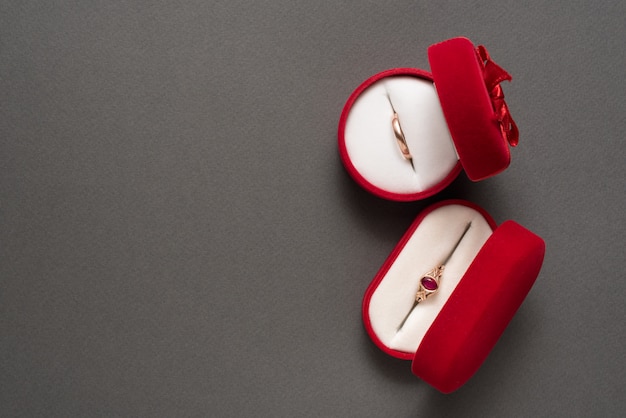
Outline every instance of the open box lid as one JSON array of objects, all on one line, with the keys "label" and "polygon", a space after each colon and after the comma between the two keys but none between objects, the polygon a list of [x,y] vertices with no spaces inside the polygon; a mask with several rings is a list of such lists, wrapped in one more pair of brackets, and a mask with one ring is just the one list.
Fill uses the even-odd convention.
[{"label": "open box lid", "polygon": [[483,362],[520,306],[538,276],[545,253],[545,243],[541,238],[513,221],[506,221],[490,236],[441,310],[422,340],[413,358],[412,372],[445,394],[459,388],[473,375]]},{"label": "open box lid", "polygon": [[430,46],[428,52],[432,75],[444,115],[462,165],[469,178],[475,182],[497,174],[506,169],[510,163],[509,145],[516,146],[518,139],[517,127],[511,117],[499,84],[505,80],[511,80],[511,76],[491,60],[487,51],[483,46],[475,47],[468,38],[458,37]]}]

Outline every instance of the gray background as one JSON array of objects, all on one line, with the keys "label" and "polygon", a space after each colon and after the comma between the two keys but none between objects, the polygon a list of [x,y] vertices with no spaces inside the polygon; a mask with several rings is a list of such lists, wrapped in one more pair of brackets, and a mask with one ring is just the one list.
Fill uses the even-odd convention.
[{"label": "gray background", "polygon": [[[624,1],[524,2],[517,0],[481,2],[421,1],[4,1],[0,7],[0,407],[4,416],[476,416],[618,416],[626,409],[624,236],[625,146]],[[466,198],[483,206],[499,222],[512,218],[542,236],[548,245],[545,263],[535,287],[479,372],[460,390],[446,397],[411,375],[409,363],[386,356],[369,341],[360,322],[362,292],[414,217],[427,205],[445,198]],[[461,175],[447,190],[423,202],[393,203],[370,196],[348,177],[337,156],[336,131],[340,112],[349,94],[367,77],[391,67],[429,68],[425,50],[431,44],[460,34],[487,46],[495,60],[515,76],[504,88],[511,111],[522,132],[508,171],[475,185]]]}]

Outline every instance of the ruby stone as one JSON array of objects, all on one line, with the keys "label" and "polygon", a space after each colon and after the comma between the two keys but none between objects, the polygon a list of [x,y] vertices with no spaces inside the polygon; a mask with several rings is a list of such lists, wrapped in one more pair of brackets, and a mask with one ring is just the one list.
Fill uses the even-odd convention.
[{"label": "ruby stone", "polygon": [[429,291],[434,291],[438,289],[438,285],[436,280],[430,277],[426,276],[425,276],[421,278],[421,284],[424,288],[425,289]]}]

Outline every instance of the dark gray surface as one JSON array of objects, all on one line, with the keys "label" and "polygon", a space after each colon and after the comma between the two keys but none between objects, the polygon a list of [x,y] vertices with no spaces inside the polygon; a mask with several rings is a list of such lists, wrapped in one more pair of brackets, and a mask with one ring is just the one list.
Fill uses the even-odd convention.
[{"label": "dark gray surface", "polygon": [[[378,2],[44,1],[5,1],[0,8],[0,406],[4,416],[520,416],[618,416],[626,409],[624,193],[626,189],[624,47],[624,1],[524,2],[510,0],[485,2],[401,1]],[[390,358],[373,346],[361,327],[360,302],[367,285],[415,215],[428,204],[448,197],[467,198],[481,205],[499,222],[512,218],[542,236],[548,245],[545,263],[535,287],[482,368],[466,386],[445,397],[411,375],[409,363]],[[366,78],[389,67],[427,67],[427,46],[460,34],[487,46],[495,60],[514,75],[514,83],[504,85],[509,105],[522,133],[510,169],[498,176],[474,185],[461,176],[448,190],[426,201],[404,204],[382,201],[360,190],[342,169],[336,150],[336,129],[341,108],[351,91]]]}]

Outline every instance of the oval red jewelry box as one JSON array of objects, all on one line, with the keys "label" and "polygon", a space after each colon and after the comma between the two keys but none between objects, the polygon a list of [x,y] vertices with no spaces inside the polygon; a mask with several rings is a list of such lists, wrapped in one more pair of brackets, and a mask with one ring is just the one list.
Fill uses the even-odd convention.
[{"label": "oval red jewelry box", "polygon": [[[382,350],[391,356],[412,361],[411,368],[413,373],[443,393],[449,393],[459,388],[474,374],[486,358],[532,287],[539,273],[545,253],[545,243],[540,237],[513,221],[507,221],[497,226],[489,214],[475,204],[461,200],[449,200],[432,205],[419,214],[387,259],[369,286],[364,296],[362,312],[365,328],[372,341]],[[444,267],[438,282],[438,290],[415,305],[416,293],[420,288],[420,280],[427,272],[443,263]]]},{"label": "oval red jewelry box", "polygon": [[[380,197],[398,201],[411,201],[426,198],[440,191],[451,183],[463,168],[471,180],[478,181],[496,174],[507,168],[510,162],[509,145],[516,146],[518,133],[504,100],[500,83],[512,77],[492,60],[484,47],[476,47],[466,38],[455,38],[429,47],[428,54],[432,72],[411,68],[397,68],[381,72],[367,79],[351,94],[344,107],[339,121],[338,138],[340,156],[348,172],[363,188]],[[407,160],[399,149],[396,130],[391,124],[395,113],[412,158]]]}]

